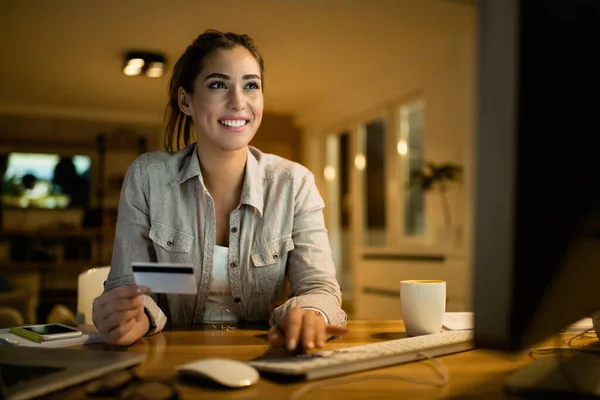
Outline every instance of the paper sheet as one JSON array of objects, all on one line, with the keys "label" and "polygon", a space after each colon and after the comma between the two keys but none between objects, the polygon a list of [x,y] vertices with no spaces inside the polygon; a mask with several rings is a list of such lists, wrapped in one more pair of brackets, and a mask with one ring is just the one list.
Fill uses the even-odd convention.
[{"label": "paper sheet", "polygon": [[[474,328],[473,316],[473,312],[448,312],[445,316],[443,326],[444,330],[470,330]],[[571,325],[564,329],[564,332],[568,332],[579,333],[587,330],[593,328],[593,323],[591,318],[584,318]]]},{"label": "paper sheet", "polygon": [[578,321],[564,329],[565,332],[574,332],[578,333],[583,332],[589,329],[593,328],[593,323],[592,318],[585,318]]},{"label": "paper sheet", "polygon": [[473,317],[473,312],[447,312],[444,317],[443,328],[446,330],[472,330],[474,326]]}]

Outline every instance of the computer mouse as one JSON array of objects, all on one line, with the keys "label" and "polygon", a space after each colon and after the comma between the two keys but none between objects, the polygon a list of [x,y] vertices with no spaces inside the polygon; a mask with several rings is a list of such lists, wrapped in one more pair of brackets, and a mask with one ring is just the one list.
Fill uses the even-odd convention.
[{"label": "computer mouse", "polygon": [[259,374],[257,370],[249,364],[239,361],[221,358],[209,358],[191,362],[177,366],[175,370],[184,375],[193,376],[208,379],[225,386],[232,388],[239,388],[251,386],[259,381]]}]

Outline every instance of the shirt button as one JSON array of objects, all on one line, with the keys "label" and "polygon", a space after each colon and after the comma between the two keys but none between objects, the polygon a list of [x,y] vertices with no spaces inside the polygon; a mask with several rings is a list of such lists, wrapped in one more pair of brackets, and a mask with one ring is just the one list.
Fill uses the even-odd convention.
[{"label": "shirt button", "polygon": [[236,262],[231,262],[230,265],[231,268],[236,268],[237,266]]},{"label": "shirt button", "polygon": [[232,229],[231,227],[231,232],[233,233],[237,233],[238,229],[237,227],[233,227]]},{"label": "shirt button", "polygon": [[279,255],[277,254],[279,253],[274,253],[273,256],[274,259],[277,259]]},{"label": "shirt button", "polygon": [[234,302],[237,303],[241,302],[241,298],[237,297],[235,299],[234,297]]},{"label": "shirt button", "polygon": [[167,242],[167,246],[172,246],[174,244],[173,240],[168,240]]}]

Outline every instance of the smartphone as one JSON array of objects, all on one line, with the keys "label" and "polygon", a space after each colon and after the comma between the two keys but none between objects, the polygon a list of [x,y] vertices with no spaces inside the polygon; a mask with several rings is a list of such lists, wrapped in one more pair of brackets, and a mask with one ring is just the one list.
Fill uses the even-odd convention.
[{"label": "smartphone", "polygon": [[29,325],[10,328],[10,332],[16,335],[38,342],[56,340],[80,337],[83,333],[76,328],[61,324],[42,324],[40,325]]}]

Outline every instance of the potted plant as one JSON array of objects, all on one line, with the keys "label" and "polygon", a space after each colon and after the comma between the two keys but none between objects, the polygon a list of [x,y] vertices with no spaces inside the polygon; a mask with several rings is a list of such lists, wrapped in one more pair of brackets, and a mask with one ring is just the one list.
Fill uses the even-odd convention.
[{"label": "potted plant", "polygon": [[439,194],[444,222],[443,230],[447,232],[453,231],[453,226],[450,207],[446,193],[452,183],[460,182],[463,170],[462,166],[450,162],[438,163],[426,162],[423,168],[410,171],[409,189],[417,187],[425,193],[434,191]]}]

